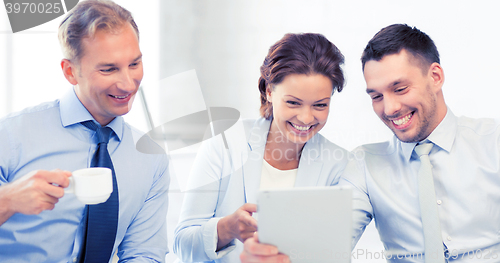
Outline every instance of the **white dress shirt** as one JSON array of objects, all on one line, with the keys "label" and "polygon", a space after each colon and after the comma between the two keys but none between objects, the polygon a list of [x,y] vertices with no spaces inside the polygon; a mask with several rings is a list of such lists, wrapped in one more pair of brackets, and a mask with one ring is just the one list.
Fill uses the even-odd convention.
[{"label": "white dress shirt", "polygon": [[[433,170],[433,174],[443,242],[447,249],[445,256],[449,261],[460,262],[500,262],[500,122],[490,119],[474,119],[463,117],[458,118],[448,109],[445,117],[427,139],[435,144],[429,155]],[[356,158],[348,164],[340,184],[354,186],[353,199],[353,217],[354,221],[353,248],[368,223],[374,218],[389,261],[406,262],[423,262],[424,241],[418,197],[417,176],[420,162],[413,150],[416,143],[404,143],[394,137],[391,141],[361,146],[353,152]]]}]

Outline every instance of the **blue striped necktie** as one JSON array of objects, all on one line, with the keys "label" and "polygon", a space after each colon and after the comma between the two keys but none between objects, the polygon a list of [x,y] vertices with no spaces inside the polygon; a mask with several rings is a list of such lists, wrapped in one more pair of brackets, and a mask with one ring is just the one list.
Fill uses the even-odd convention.
[{"label": "blue striped necktie", "polygon": [[92,121],[86,121],[81,124],[90,129],[96,131],[96,135],[98,139],[97,148],[95,153],[91,162],[91,167],[106,167],[112,169],[113,187],[113,191],[107,201],[103,203],[95,205],[86,205],[86,227],[82,249],[80,253],[80,262],[89,263],[99,263],[108,262],[111,258],[117,231],[119,207],[119,200],[117,182],[114,168],[107,147],[110,136],[113,132],[111,128],[107,127],[101,127]]}]

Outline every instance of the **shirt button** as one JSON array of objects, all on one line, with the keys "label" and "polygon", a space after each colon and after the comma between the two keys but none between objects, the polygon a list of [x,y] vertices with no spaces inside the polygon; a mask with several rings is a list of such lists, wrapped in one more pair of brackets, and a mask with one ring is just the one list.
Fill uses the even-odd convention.
[{"label": "shirt button", "polygon": [[437,204],[440,205],[442,204],[442,201],[441,200],[437,200]]},{"label": "shirt button", "polygon": [[448,241],[451,241],[452,239],[449,235],[447,238]]},{"label": "shirt button", "polygon": [[75,258],[77,257],[73,258],[72,262],[73,260],[73,263],[75,263],[77,262],[77,258]]}]

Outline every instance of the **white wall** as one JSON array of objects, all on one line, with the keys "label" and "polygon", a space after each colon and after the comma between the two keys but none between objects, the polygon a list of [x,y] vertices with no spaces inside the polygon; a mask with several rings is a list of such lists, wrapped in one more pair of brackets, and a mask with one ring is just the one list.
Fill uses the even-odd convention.
[{"label": "white wall", "polygon": [[[342,93],[335,95],[329,121],[322,134],[350,150],[359,144],[382,140],[390,136],[389,130],[380,122],[372,111],[369,98],[366,94],[359,60],[363,49],[370,38],[381,28],[394,23],[405,23],[416,26],[433,38],[440,52],[446,76],[444,91],[447,104],[459,115],[495,117],[499,108],[494,95],[498,94],[494,78],[500,67],[496,62],[500,57],[499,53],[494,51],[498,35],[497,30],[500,20],[495,13],[496,4],[492,1],[479,3],[443,1],[337,1],[325,0],[301,1],[278,0],[230,1],[224,0],[202,1],[175,0],[162,2],[161,34],[162,46],[169,47],[161,50],[161,69],[160,76],[165,77],[191,69],[196,69],[207,105],[228,106],[239,109],[243,117],[250,118],[258,116],[259,104],[257,86],[260,66],[270,46],[288,32],[320,32],[340,48],[346,58],[347,85]],[[165,102],[170,98],[161,98]]]},{"label": "white wall", "polygon": [[[60,63],[62,56],[57,37],[57,30],[62,18],[62,16],[44,24],[28,30],[12,34],[9,22],[4,5],[0,5],[0,117],[8,113],[21,110],[26,107],[35,105],[45,101],[54,100],[58,98],[71,87],[64,77],[60,68]],[[151,100],[154,101],[154,95],[157,91],[148,89],[150,81],[158,79],[159,70],[158,66],[159,62],[158,52],[159,48],[159,13],[154,11],[151,15],[150,10],[158,10],[158,1],[148,1],[150,9],[146,9],[141,1],[127,0],[120,0],[116,2],[132,11],[141,32],[141,40],[140,44],[143,55],[144,68],[146,73],[142,83],[147,94],[151,94]],[[142,129],[146,131],[146,125],[141,114],[141,106],[137,104],[129,119]]]},{"label": "white wall", "polygon": [[[270,46],[288,32],[317,32],[323,34],[339,47],[346,58],[345,72],[347,76],[347,85],[342,93],[334,95],[329,121],[322,132],[326,137],[349,150],[360,144],[381,141],[392,135],[371,110],[370,98],[366,95],[359,58],[366,43],[379,29],[393,23],[405,23],[416,26],[431,36],[437,45],[446,77],[444,92],[446,101],[455,114],[476,117],[499,117],[500,105],[497,101],[500,94],[496,77],[500,71],[498,45],[500,20],[496,1],[381,1],[359,0],[348,1],[316,0],[309,1],[289,0],[213,0],[209,1],[193,0],[144,1],[116,0],[134,13],[141,32],[141,47],[144,54],[145,75],[143,84],[156,124],[169,119],[168,113],[179,109],[171,107],[180,101],[189,105],[191,94],[181,94],[177,97],[161,96],[163,87],[159,85],[161,79],[192,69],[196,70],[206,105],[235,107],[246,118],[257,118],[259,104],[257,86],[260,65]],[[60,70],[59,63],[61,55],[57,41],[58,19],[22,33],[12,34],[3,4],[0,8],[0,116],[40,102],[57,98],[69,87]],[[169,233],[171,238],[182,197],[174,180],[169,211]],[[372,227],[360,244],[361,248],[383,249]],[[144,130],[146,126],[140,107],[134,106],[133,113],[126,119]],[[169,254],[168,261],[173,261],[175,257]]]}]

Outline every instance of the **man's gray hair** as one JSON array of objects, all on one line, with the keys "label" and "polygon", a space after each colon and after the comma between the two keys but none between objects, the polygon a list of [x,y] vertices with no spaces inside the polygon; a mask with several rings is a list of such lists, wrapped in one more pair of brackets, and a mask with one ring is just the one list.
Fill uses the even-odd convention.
[{"label": "man's gray hair", "polygon": [[79,2],[71,11],[67,13],[66,17],[61,23],[59,27],[58,38],[65,58],[77,64],[83,56],[82,38],[93,38],[98,30],[103,30],[112,32],[120,29],[128,23],[133,27],[139,38],[139,33],[138,28],[130,12],[112,1],[106,0],[89,0]]}]

